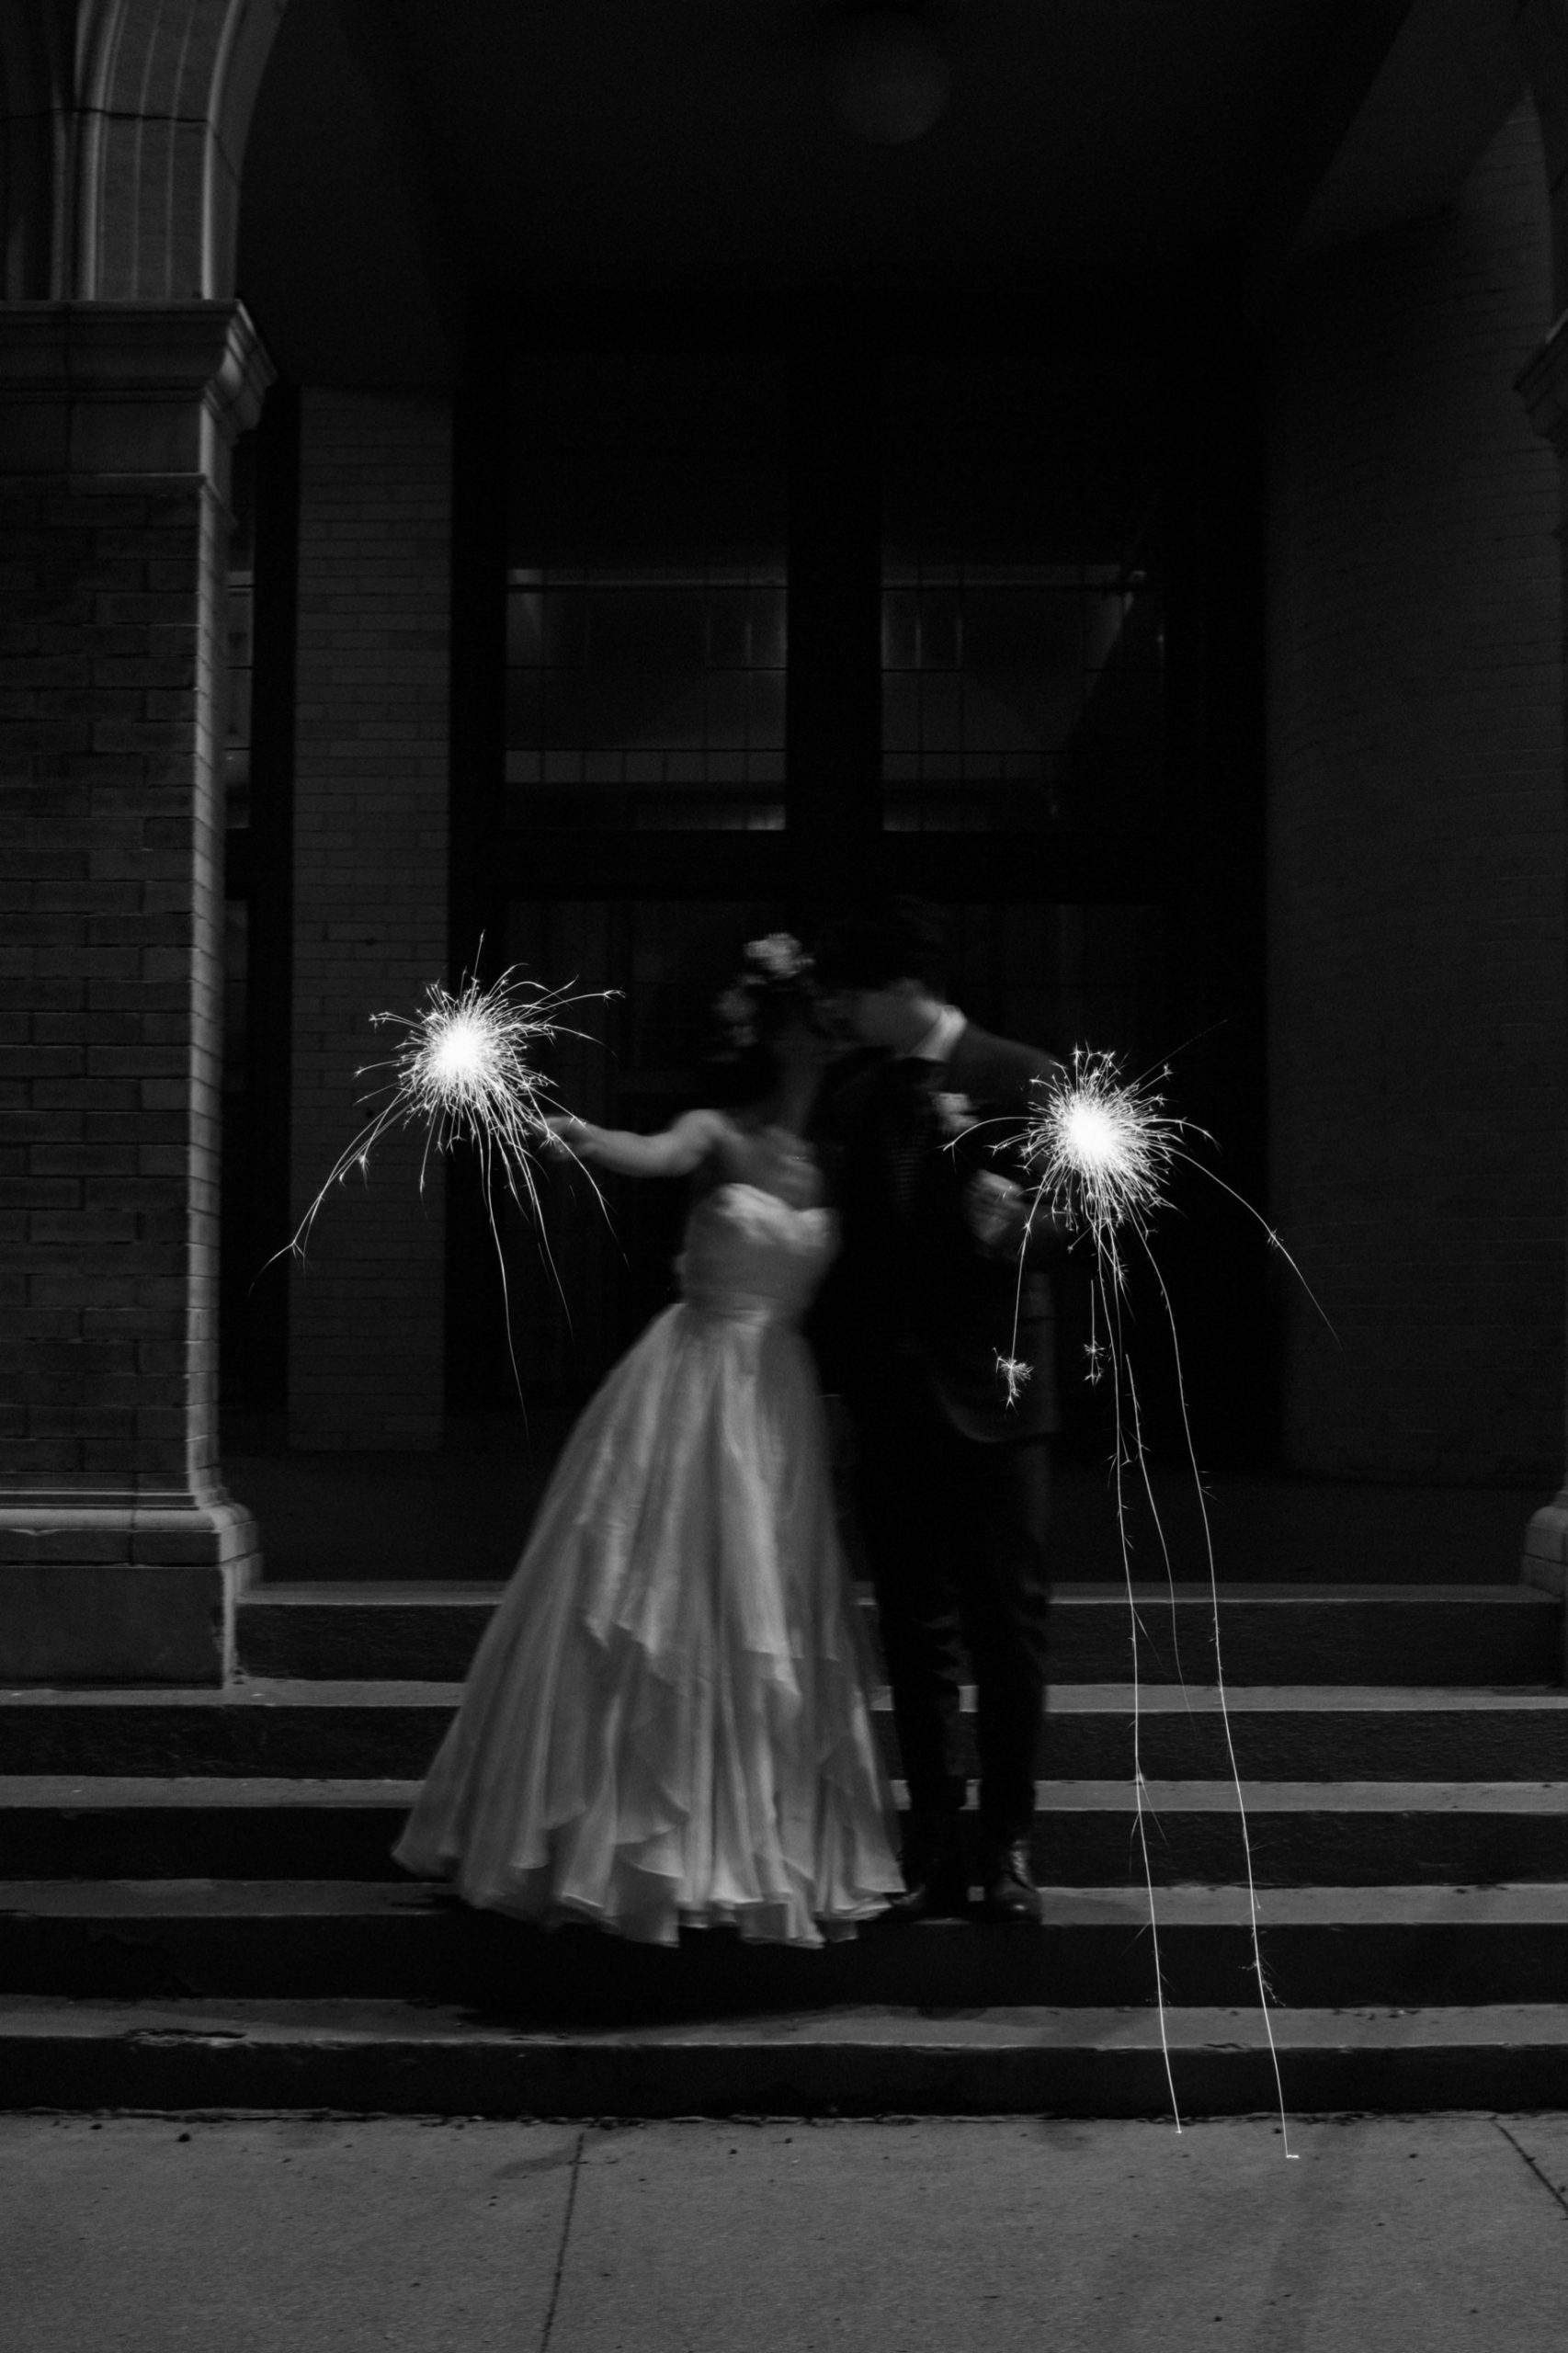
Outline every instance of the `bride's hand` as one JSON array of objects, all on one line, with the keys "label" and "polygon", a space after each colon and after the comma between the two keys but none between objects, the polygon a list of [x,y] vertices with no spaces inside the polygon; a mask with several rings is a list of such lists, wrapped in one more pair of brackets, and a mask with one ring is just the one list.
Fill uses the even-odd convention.
[{"label": "bride's hand", "polygon": [[580,1156],[589,1132],[588,1124],[576,1114],[564,1112],[547,1115],[543,1121],[543,1140],[549,1147]]}]

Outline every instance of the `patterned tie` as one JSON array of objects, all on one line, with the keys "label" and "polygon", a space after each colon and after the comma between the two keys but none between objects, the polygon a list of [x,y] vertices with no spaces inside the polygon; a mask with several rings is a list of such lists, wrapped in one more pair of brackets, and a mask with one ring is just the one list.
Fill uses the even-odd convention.
[{"label": "patterned tie", "polygon": [[936,1063],[908,1056],[894,1065],[888,1130],[888,1146],[892,1197],[898,1214],[907,1219],[913,1208],[922,1166],[931,1147],[933,1133],[932,1087],[938,1071]]}]

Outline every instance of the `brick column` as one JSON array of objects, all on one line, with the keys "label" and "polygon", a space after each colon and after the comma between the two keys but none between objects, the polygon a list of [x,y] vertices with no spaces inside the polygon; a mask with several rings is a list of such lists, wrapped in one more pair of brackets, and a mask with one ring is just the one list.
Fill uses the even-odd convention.
[{"label": "brick column", "polygon": [[[1534,428],[1551,442],[1559,458],[1560,557],[1568,567],[1568,316],[1563,315],[1518,378],[1518,388]],[[1553,1501],[1533,1515],[1526,1532],[1522,1570],[1524,1580],[1568,1599],[1568,1478]],[[1568,1677],[1568,1648],[1564,1651],[1564,1673]]]},{"label": "brick column", "polygon": [[[414,1012],[428,982],[446,977],[448,944],[448,817],[451,430],[449,404],[437,396],[307,392],[302,404],[298,615],[291,1154],[294,1215],[300,1215],[363,1119],[355,1072],[390,1053],[396,1034],[369,1027],[376,1011]],[[357,1175],[324,1205],[290,1300],[290,1435],[295,1448],[382,1450],[434,1448],[441,1440],[444,1378],[444,1187],[438,1158],[420,1179],[421,1141],[410,1135],[379,1145],[364,1181]]]},{"label": "brick column", "polygon": [[8,687],[0,728],[0,967],[5,1011],[0,1073],[0,1678],[212,1682],[230,1663],[231,1602],[256,1562],[256,1529],[218,1481],[215,1408],[222,847],[214,749],[220,732],[228,451],[233,433],[254,421],[269,371],[244,313],[231,302],[16,305],[0,310],[0,537]]}]

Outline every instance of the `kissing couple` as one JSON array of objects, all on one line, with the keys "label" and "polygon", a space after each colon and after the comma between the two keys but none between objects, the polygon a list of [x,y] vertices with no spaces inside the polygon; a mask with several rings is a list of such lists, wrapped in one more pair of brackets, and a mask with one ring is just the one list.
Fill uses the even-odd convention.
[{"label": "kissing couple", "polygon": [[[738,1108],[695,1108],[652,1136],[554,1120],[557,1146],[604,1170],[690,1185],[678,1294],[610,1372],[574,1427],[394,1854],[415,1874],[449,1879],[466,1902],[543,1925],[584,1921],[644,1942],[675,1943],[682,1927],[730,1926],[744,1938],[816,1947],[868,1922],[966,1914],[976,1884],[982,1918],[1028,1925],[1041,1918],[1030,1848],[1046,1674],[1046,1539],[1055,1394],[1050,1264],[1062,1238],[1035,1204],[1017,1151],[1035,1086],[1059,1069],[1044,1052],[983,1032],[945,998],[936,911],[903,901],[831,931],[811,959],[788,934],[753,942],[718,1011],[751,1079]],[[835,1516],[824,1388],[842,1402],[907,1796],[902,1839],[872,1719],[871,1664]],[[958,1745],[961,1654],[967,1646],[975,1687],[980,1805],[971,1843]]]}]

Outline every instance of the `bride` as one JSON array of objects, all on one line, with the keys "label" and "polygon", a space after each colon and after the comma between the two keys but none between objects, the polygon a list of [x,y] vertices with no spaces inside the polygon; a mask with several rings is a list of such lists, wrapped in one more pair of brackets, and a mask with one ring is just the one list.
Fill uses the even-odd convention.
[{"label": "bride", "polygon": [[799,945],[778,934],[745,949],[745,968],[719,1006],[737,1041],[765,1050],[767,1092],[740,1112],[697,1109],[652,1137],[556,1120],[558,1141],[585,1160],[628,1176],[690,1176],[694,1194],[678,1268],[681,1292],[610,1373],[577,1423],[541,1503],[528,1543],[476,1654],[461,1701],[394,1854],[412,1872],[449,1878],[466,1901],[548,1925],[579,1919],[645,1941],[675,1943],[681,1926],[731,1925],[744,1938],[813,1946],[880,1914],[903,1887],[889,1839],[891,1801],[869,1716],[862,1634],[834,1518],[823,1405],[800,1323],[836,1245],[806,1129],[831,1047],[817,1020]]}]

